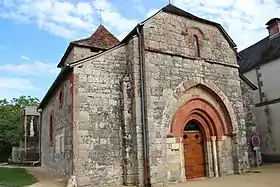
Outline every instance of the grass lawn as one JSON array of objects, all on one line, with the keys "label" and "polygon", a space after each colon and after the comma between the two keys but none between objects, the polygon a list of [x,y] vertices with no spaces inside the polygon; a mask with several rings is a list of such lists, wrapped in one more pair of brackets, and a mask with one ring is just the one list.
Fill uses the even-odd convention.
[{"label": "grass lawn", "polygon": [[12,168],[0,167],[0,186],[11,187],[21,187],[25,186],[30,185],[36,182],[36,179],[23,168]]}]

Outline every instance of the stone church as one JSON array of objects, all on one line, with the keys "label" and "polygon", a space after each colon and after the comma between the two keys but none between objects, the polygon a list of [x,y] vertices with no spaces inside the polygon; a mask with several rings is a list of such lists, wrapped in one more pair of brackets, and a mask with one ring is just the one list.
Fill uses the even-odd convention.
[{"label": "stone church", "polygon": [[169,4],[151,17],[140,23],[121,41],[114,36],[102,25],[88,38],[71,42],[58,65],[61,71],[41,102],[39,108],[41,112],[41,162],[43,166],[58,172],[76,176],[79,186],[111,186],[124,185],[147,186],[161,186],[196,178],[207,177],[217,177],[237,173],[242,173],[254,165],[254,157],[250,142],[250,138],[256,131],[255,119],[253,113],[254,109],[251,96],[252,90],[257,89],[251,82],[239,73],[237,62],[238,58],[243,58],[236,51],[236,45],[220,24],[200,18]]}]

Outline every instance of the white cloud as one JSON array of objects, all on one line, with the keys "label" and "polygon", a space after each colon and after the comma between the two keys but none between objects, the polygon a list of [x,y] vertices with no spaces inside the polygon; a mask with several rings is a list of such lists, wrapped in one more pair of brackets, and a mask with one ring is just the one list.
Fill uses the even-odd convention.
[{"label": "white cloud", "polygon": [[93,14],[93,9],[91,5],[89,3],[81,2],[82,3],[78,3],[77,6],[77,13],[81,15],[89,15]]},{"label": "white cloud", "polygon": [[38,76],[43,76],[41,75],[47,76],[51,76],[55,75],[60,71],[58,70],[60,69],[56,68],[56,64],[52,63],[44,63],[40,61],[36,60],[32,60],[28,57],[24,56],[22,56],[23,62],[19,64],[6,64],[0,65],[0,72],[2,71],[15,73],[20,74]]},{"label": "white cloud", "polygon": [[[0,17],[8,19],[13,19],[25,22],[35,22],[39,28],[43,29],[53,34],[69,39],[76,39],[93,32],[99,23],[99,12],[97,9],[102,9],[102,22],[117,34],[121,40],[141,19],[126,18],[117,8],[114,1],[104,0],[81,0],[77,2],[66,0],[2,0],[2,9],[0,5]],[[266,36],[267,32],[265,28],[265,24],[271,17],[279,17],[280,10],[278,0],[194,0],[172,0],[173,4],[193,14],[222,24],[226,29],[229,34],[238,45],[239,50],[246,47]],[[143,17],[149,17],[158,10],[157,8],[149,9],[151,7],[144,7],[143,1],[137,0],[130,0],[133,7],[141,13]],[[158,0],[158,2],[163,2],[163,0]],[[164,0],[165,4],[168,1]],[[148,9],[150,11],[144,11]]]},{"label": "white cloud", "polygon": [[[36,60],[34,60],[29,57],[22,55],[20,58],[20,63],[16,64],[0,64],[0,91],[1,89],[0,95],[0,99],[7,98],[5,99],[10,99],[14,97],[18,97],[22,95],[39,95],[42,90],[39,89],[45,84],[46,80],[55,77],[59,70],[54,63],[46,63]],[[39,87],[33,83],[39,84],[35,79],[40,80]]]},{"label": "white cloud", "polygon": [[249,46],[267,36],[268,34],[265,24],[268,20],[274,17],[279,17],[280,7],[276,0],[210,0],[198,0],[194,1],[190,0],[174,0],[173,4],[189,12],[198,16],[218,22],[226,28],[228,33],[233,39],[238,46],[239,50]]},{"label": "white cloud", "polygon": [[7,92],[10,91],[19,91],[32,90],[36,90],[36,87],[32,84],[30,80],[26,79],[19,78],[7,77],[0,77],[0,87],[1,93],[3,90]]},{"label": "white cloud", "polygon": [[[122,37],[127,34],[128,34],[130,30],[131,30],[136,26],[139,21],[138,19],[128,19],[123,16],[122,15],[119,11],[116,10],[115,6],[114,6],[107,0],[96,0],[94,4],[93,5],[95,9],[100,9],[101,7],[102,13],[102,21],[103,21],[110,27],[115,29],[119,31],[120,35],[118,35]],[[121,39],[123,38],[118,38]]]},{"label": "white cloud", "polygon": [[114,7],[108,0],[91,0],[93,1],[84,0],[74,3],[73,1],[63,0],[3,0],[3,8],[0,7],[0,18],[12,19],[24,22],[35,22],[39,28],[47,31],[53,34],[69,39],[74,39],[78,38],[82,35],[93,32],[99,23],[99,11],[96,9],[103,8],[102,16],[104,23],[119,33],[127,32],[137,24],[138,20],[124,18]]},{"label": "white cloud", "polygon": [[30,58],[25,56],[21,56],[22,59],[25,60],[30,61]]},{"label": "white cloud", "polygon": [[15,97],[15,98],[18,97],[22,95],[31,95],[35,92],[38,91],[38,88],[34,86],[30,80],[26,79],[10,77],[0,77],[0,99],[7,99],[9,100]]},{"label": "white cloud", "polygon": [[142,0],[131,0],[128,2],[132,2],[133,3],[133,7],[138,11],[141,13],[144,13],[145,12],[145,8],[142,3]]},{"label": "white cloud", "polygon": [[155,9],[151,9],[146,13],[145,17],[148,18],[152,16],[160,10],[161,9],[157,8]]}]

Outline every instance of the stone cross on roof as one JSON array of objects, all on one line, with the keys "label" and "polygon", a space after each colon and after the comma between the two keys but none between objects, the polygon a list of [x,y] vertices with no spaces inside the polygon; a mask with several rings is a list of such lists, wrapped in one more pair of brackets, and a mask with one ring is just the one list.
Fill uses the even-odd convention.
[{"label": "stone cross on roof", "polygon": [[99,11],[99,19],[100,23],[98,24],[102,25],[102,13],[104,10],[100,7],[99,9],[95,9]]}]

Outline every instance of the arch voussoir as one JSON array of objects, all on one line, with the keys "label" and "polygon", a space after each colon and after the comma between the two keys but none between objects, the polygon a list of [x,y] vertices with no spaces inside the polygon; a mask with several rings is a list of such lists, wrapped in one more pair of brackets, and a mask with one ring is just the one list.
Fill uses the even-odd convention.
[{"label": "arch voussoir", "polygon": [[193,113],[191,114],[190,114],[186,120],[187,121],[191,121],[191,120],[195,121],[199,125],[202,132],[206,140],[207,141],[211,141],[211,135],[212,137],[211,133],[212,134],[210,127],[209,129],[209,124],[207,120],[208,119],[206,119],[201,116],[196,114],[197,113]]},{"label": "arch voussoir", "polygon": [[226,135],[232,135],[236,134],[238,129],[237,126],[237,119],[234,111],[232,107],[231,103],[221,89],[212,82],[204,78],[195,77],[191,79],[187,79],[177,86],[176,93],[174,97],[176,99],[177,99],[184,93],[188,90],[192,88],[200,85],[204,87],[211,92],[217,97],[217,100],[225,110],[226,115],[228,115],[227,121],[224,122],[226,126],[223,126],[223,130]]},{"label": "arch voussoir", "polygon": [[193,97],[177,111],[173,120],[173,122],[171,126],[171,133],[173,137],[178,137],[182,136],[183,130],[188,121],[192,120],[196,120],[201,124],[202,130],[205,133],[206,139],[210,141],[210,136],[217,136],[217,139],[221,139],[226,129],[226,127],[223,128],[224,125],[221,117],[217,110],[208,102],[205,100],[199,97]]}]

